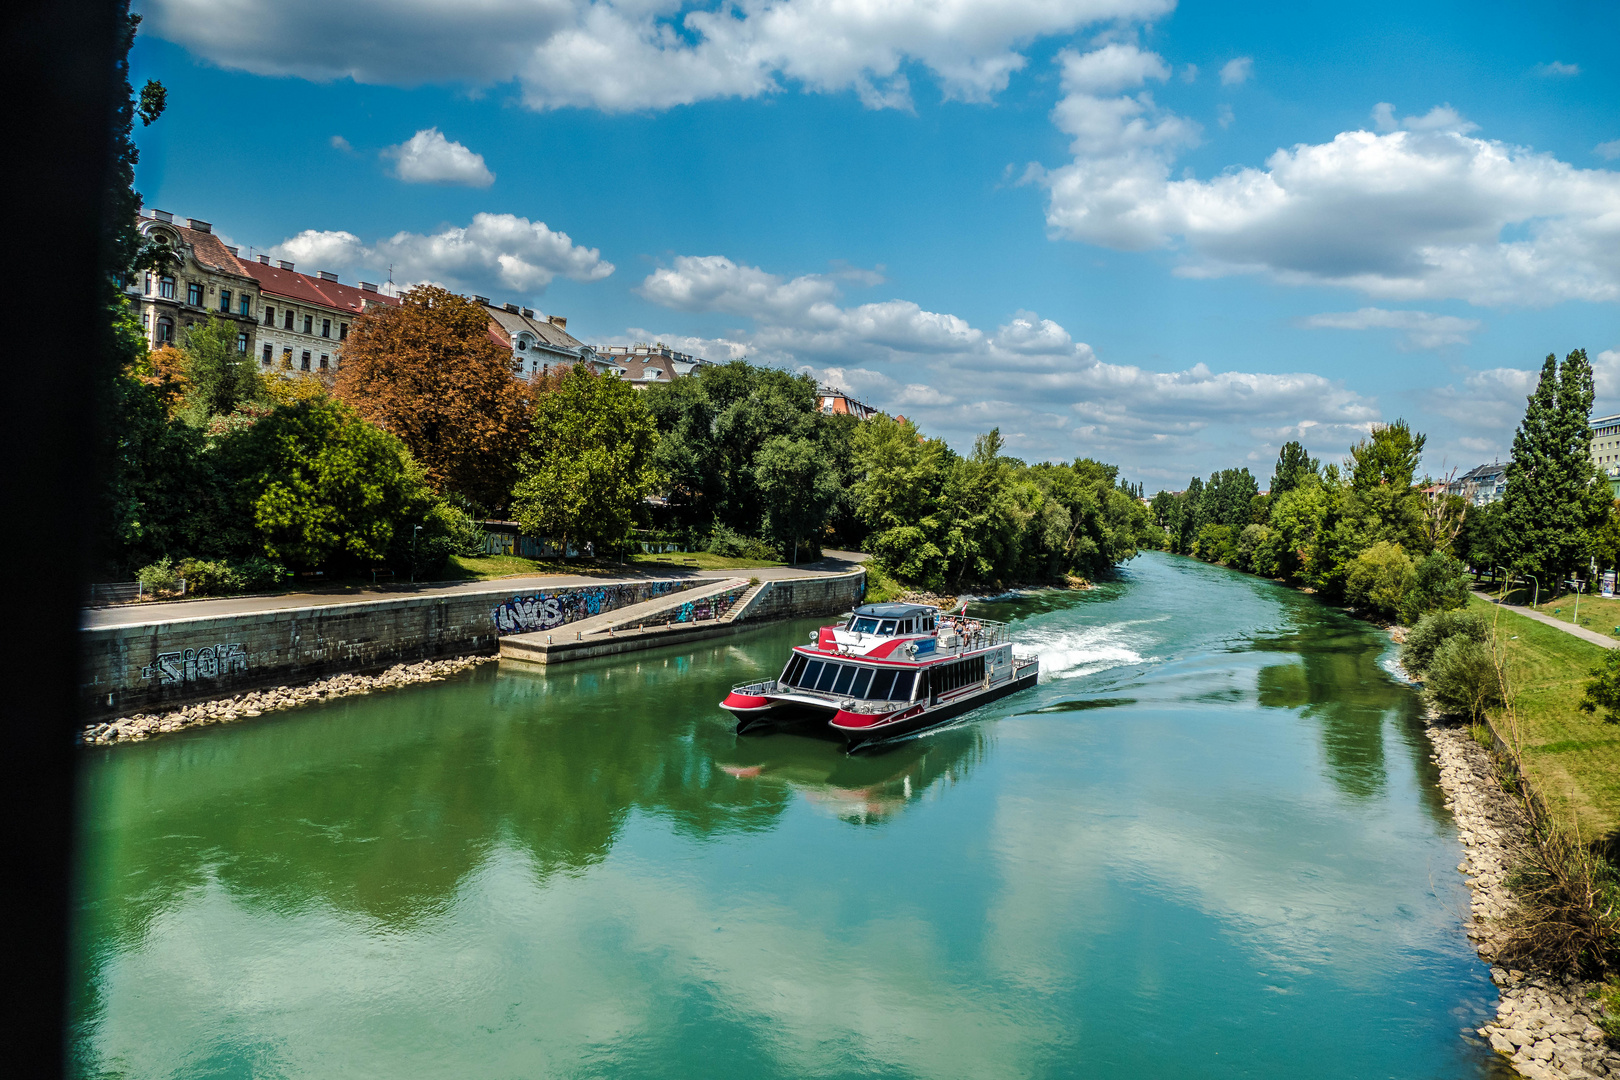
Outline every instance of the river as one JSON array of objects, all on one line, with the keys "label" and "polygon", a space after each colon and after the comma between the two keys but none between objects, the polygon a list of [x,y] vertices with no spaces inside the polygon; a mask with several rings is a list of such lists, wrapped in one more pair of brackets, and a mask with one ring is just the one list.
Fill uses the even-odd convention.
[{"label": "river", "polygon": [[781,624],[695,647],[533,672],[490,664],[457,679],[86,753],[71,1038],[78,1076],[355,1078],[688,1077],[1458,1078],[1501,1075],[1487,1048],[1462,1036],[1494,1013],[1495,990],[1461,929],[1469,898],[1412,692],[1389,675],[1387,637],[1296,592],[1191,560],[1147,553],[1093,591],[1043,593],[979,605],[1043,657],[1040,686],[987,707],[952,729],[853,759],[831,743],[785,734],[737,737],[716,704],[731,684],[772,674],[815,621]]}]

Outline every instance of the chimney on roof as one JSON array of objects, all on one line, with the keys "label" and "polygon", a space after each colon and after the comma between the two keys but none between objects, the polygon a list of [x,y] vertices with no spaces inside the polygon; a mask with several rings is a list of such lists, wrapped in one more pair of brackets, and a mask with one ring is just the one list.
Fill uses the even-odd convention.
[{"label": "chimney on roof", "polygon": [[278,265],[280,269],[288,271],[294,271],[294,261],[278,260]]},{"label": "chimney on roof", "polygon": [[547,322],[555,326],[559,329],[566,329],[567,321],[566,316],[550,315],[546,317]]},{"label": "chimney on roof", "polygon": [[504,310],[510,313],[519,313],[520,309],[518,305],[511,303],[505,303],[503,306]]},{"label": "chimney on roof", "polygon": [[475,302],[485,305],[491,305],[491,300],[487,297],[474,294],[473,298]]},{"label": "chimney on roof", "polygon": [[227,245],[225,245],[227,251],[233,256],[239,255],[239,247]]},{"label": "chimney on roof", "polygon": [[318,276],[321,280],[334,282],[338,282],[338,276],[337,274],[325,271],[318,271]]},{"label": "chimney on roof", "polygon": [[192,230],[205,233],[211,233],[211,223],[200,219],[188,218],[188,225]]},{"label": "chimney on roof", "polygon": [[523,308],[521,314],[527,318],[532,318],[536,315],[534,309]]},{"label": "chimney on roof", "polygon": [[173,219],[172,214],[166,211],[155,209],[150,212],[153,219],[167,223],[172,223]]},{"label": "chimney on roof", "polygon": [[359,284],[362,291],[375,293],[379,290],[377,284],[362,281]]},{"label": "chimney on roof", "polygon": [[258,257],[258,261],[262,264],[269,265],[271,261],[268,255],[264,254],[260,254]]}]

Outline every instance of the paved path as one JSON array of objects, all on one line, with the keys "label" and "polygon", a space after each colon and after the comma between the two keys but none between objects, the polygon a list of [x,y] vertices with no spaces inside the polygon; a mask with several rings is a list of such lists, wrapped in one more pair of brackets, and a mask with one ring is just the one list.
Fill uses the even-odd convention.
[{"label": "paved path", "polygon": [[261,596],[130,604],[82,611],[82,628],[147,624],[192,618],[251,613],[315,606],[337,605],[409,596],[453,595],[470,592],[519,592],[534,588],[555,588],[590,584],[605,585],[652,579],[686,578],[716,580],[737,577],[776,580],[843,573],[855,569],[869,557],[862,553],[826,550],[820,561],[798,565],[770,568],[700,570],[667,566],[630,566],[600,575],[535,575],[453,583],[397,584]]},{"label": "paved path", "polygon": [[1599,632],[1556,619],[1550,616],[1522,605],[1502,603],[1486,593],[1475,591],[1473,595],[1489,603],[1495,604],[1531,619],[1556,628],[1605,648],[1613,648],[1620,645],[1620,641]]}]

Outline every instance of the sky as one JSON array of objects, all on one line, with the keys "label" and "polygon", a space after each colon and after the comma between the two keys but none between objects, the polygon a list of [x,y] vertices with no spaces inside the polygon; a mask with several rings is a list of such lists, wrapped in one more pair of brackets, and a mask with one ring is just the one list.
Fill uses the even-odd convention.
[{"label": "sky", "polygon": [[1010,453],[1030,461],[1099,457],[1151,492],[1242,465],[1267,483],[1280,445],[1292,439],[1335,462],[1374,424],[1404,417],[1428,437],[1423,468],[1436,477],[1506,456],[1543,357],[1584,347],[1596,371],[1598,413],[1620,411],[1620,4],[1461,3],[1247,4],[1152,0],[258,0],[137,0],[143,22],[131,60],[134,84],[156,77],[169,89],[168,111],[138,135],[137,185],[148,207],[208,220],[230,243],[353,280],[435,283],[568,317],[568,330],[591,345],[657,341],[717,361],[739,358],[809,373],[968,451],[976,435],[998,427]]}]

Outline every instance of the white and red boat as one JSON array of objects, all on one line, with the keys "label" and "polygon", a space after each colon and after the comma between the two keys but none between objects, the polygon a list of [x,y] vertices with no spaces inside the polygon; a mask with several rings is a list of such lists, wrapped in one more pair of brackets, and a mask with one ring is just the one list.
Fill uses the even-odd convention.
[{"label": "white and red boat", "polygon": [[844,625],[823,627],[811,635],[813,643],[795,647],[778,679],[738,685],[720,705],[738,717],[738,732],[767,723],[820,722],[852,748],[911,735],[939,726],[983,704],[1034,685],[1038,676],[1038,659],[1015,654],[1005,624],[958,614],[946,614],[931,606],[893,603],[858,606]]}]

